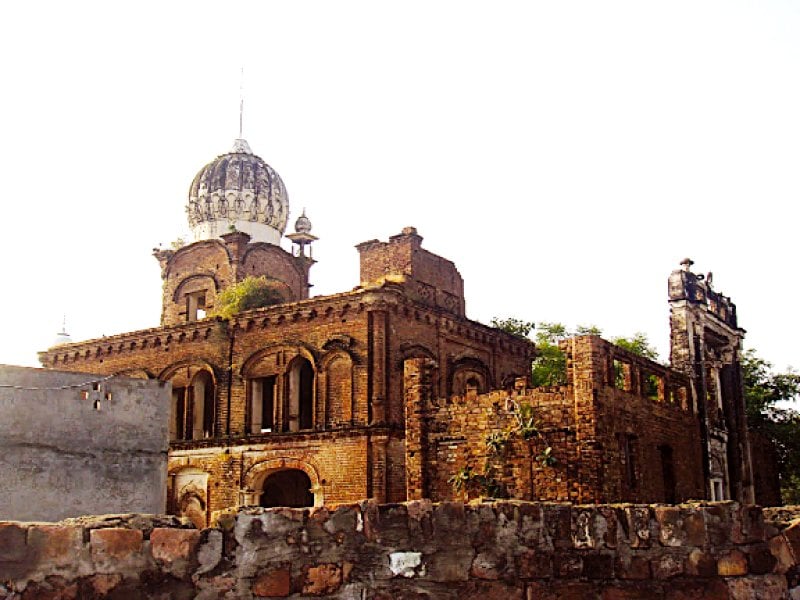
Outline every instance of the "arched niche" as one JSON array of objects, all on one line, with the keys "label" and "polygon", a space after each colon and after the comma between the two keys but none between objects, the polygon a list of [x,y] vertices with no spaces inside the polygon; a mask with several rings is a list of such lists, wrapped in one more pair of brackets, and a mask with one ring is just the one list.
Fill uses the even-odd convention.
[{"label": "arched niche", "polygon": [[462,396],[468,393],[475,394],[483,394],[490,390],[491,383],[489,369],[483,362],[476,358],[472,357],[465,357],[453,362],[450,371],[450,375],[448,383],[449,393]]},{"label": "arched niche", "polygon": [[346,350],[337,349],[325,355],[320,362],[320,378],[319,385],[321,392],[322,413],[321,418],[327,428],[345,425],[352,423],[353,417],[354,359]]},{"label": "arched niche", "polygon": [[199,468],[187,467],[172,473],[170,477],[171,486],[170,503],[170,509],[175,515],[187,517],[199,529],[206,527],[208,523],[208,490],[209,474]]}]

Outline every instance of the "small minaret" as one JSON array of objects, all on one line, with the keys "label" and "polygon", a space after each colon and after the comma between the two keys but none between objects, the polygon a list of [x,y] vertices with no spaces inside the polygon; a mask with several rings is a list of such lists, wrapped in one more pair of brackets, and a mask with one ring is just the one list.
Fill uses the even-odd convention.
[{"label": "small minaret", "polygon": [[[287,234],[286,237],[290,239],[296,247],[293,253],[295,257],[303,257],[313,261],[310,244],[319,239],[310,233],[312,225],[305,213],[304,207],[302,214],[295,222],[295,233]],[[308,245],[308,255],[306,255],[305,248]]]},{"label": "small minaret", "polygon": [[[312,265],[316,262],[313,258],[311,247],[311,243],[319,239],[310,233],[312,225],[305,213],[305,207],[302,213],[295,223],[295,232],[285,236],[293,242],[293,254],[296,260],[300,262],[305,272],[306,285],[308,290],[312,285],[308,280],[309,271]],[[306,254],[306,246],[308,246],[308,254]]]}]

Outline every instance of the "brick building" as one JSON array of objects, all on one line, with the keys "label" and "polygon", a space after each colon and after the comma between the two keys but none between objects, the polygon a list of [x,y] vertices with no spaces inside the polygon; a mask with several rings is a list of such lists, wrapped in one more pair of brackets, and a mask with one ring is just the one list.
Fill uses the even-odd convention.
[{"label": "brick building", "polygon": [[[492,462],[498,489],[513,497],[583,501],[675,501],[691,498],[751,498],[750,467],[737,360],[743,330],[737,329],[734,305],[686,267],[670,276],[674,369],[632,355],[597,337],[580,337],[564,344],[569,369],[566,386],[529,391],[526,384],[535,350],[532,342],[466,318],[462,278],[453,262],[424,250],[418,231],[409,226],[386,242],[371,240],[358,245],[361,284],[350,292],[309,298],[312,233],[305,213],[296,222],[291,253],[279,247],[289,215],[288,196],[279,175],[251,151],[245,140],[237,140],[232,151],[207,164],[193,180],[186,209],[195,240],[178,250],[155,250],[164,281],[161,327],[51,348],[39,356],[47,368],[156,378],[172,383],[168,510],[207,524],[214,512],[251,504],[303,506],[340,503],[371,497],[383,503],[421,497],[453,498],[453,477],[467,466]],[[265,276],[281,303],[240,313],[229,320],[205,316],[225,288],[250,276]],[[518,423],[522,404],[533,408],[540,433],[535,440],[511,442],[501,458],[487,451],[485,439]],[[536,459],[536,444],[549,444],[558,462],[551,465]]]}]

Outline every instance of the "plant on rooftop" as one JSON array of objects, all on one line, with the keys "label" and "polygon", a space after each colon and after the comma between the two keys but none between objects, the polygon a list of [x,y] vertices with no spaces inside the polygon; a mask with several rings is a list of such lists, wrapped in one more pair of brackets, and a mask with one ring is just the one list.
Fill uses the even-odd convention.
[{"label": "plant on rooftop", "polygon": [[264,276],[258,277],[248,276],[243,280],[224,289],[216,298],[215,308],[209,316],[216,316],[229,320],[242,311],[250,310],[283,303],[284,299],[281,295]]}]

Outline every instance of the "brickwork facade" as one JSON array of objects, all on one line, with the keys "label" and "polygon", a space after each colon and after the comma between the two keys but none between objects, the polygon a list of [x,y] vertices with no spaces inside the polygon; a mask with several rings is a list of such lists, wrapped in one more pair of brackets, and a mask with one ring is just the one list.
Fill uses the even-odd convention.
[{"label": "brickwork facade", "polygon": [[[633,501],[674,503],[704,496],[698,420],[687,397],[688,378],[681,373],[635,355],[592,335],[571,339],[563,345],[568,359],[568,384],[557,388],[526,389],[521,387],[511,390],[440,397],[433,393],[434,362],[426,359],[406,360],[406,433],[408,481],[408,497],[446,500],[474,495],[498,495],[520,499],[583,502]],[[526,440],[523,429],[524,405],[531,407],[537,431]],[[477,484],[454,489],[454,480],[469,467]],[[538,458],[548,446],[556,462],[550,466]],[[616,376],[615,365],[624,364],[628,384]],[[639,383],[655,376],[656,390],[644,389]],[[500,450],[487,441],[507,439]]]},{"label": "brickwork facade", "polygon": [[[528,341],[467,319],[447,307],[420,301],[415,291],[417,267],[426,281],[433,281],[437,264],[449,265],[443,278],[458,276],[453,264],[424,250],[410,267],[408,280],[382,279],[352,292],[285,303],[242,313],[229,321],[212,318],[193,320],[180,310],[187,304],[180,300],[198,284],[205,290],[216,289],[217,282],[205,284],[198,274],[220,265],[218,286],[241,277],[241,267],[265,243],[249,250],[246,234],[227,234],[222,241],[200,241],[176,252],[163,264],[165,281],[164,312],[171,325],[58,347],[41,354],[42,364],[51,368],[156,378],[172,383],[169,511],[195,516],[199,525],[208,523],[214,514],[229,508],[262,502],[268,475],[289,470],[309,480],[315,505],[349,502],[369,497],[387,502],[406,499],[404,361],[418,356],[439,363],[433,387],[441,394],[463,393],[469,385],[482,394],[527,375],[534,346]],[[416,233],[397,236],[387,246],[386,269],[395,270],[393,246],[421,239]],[[213,306],[213,294],[207,293],[205,307]],[[284,252],[287,264],[298,258]]]},{"label": "brickwork facade", "polygon": [[[187,208],[196,242],[175,250],[155,250],[164,281],[161,327],[55,347],[39,355],[48,368],[159,379],[173,384],[170,410],[169,509],[203,526],[229,509],[254,504],[300,506],[331,504],[373,498],[381,502],[454,497],[453,479],[469,474],[465,469],[483,469],[483,481],[493,492],[517,498],[587,502],[616,501],[675,502],[690,498],[747,498],[752,487],[737,354],[743,332],[736,326],[734,305],[687,268],[670,276],[673,369],[639,358],[596,337],[579,337],[563,343],[569,382],[561,388],[531,390],[526,387],[535,346],[528,340],[465,318],[464,282],[454,263],[423,248],[421,235],[411,226],[384,242],[371,240],[358,245],[361,284],[351,292],[309,298],[311,223],[304,213],[295,224],[292,253],[276,245],[285,231],[288,198],[280,178],[239,139],[231,152],[210,162],[195,179]],[[237,314],[229,320],[207,317],[222,290],[248,276],[265,276],[284,303]],[[487,435],[504,448],[487,455]],[[528,433],[504,441],[514,427]]]}]

